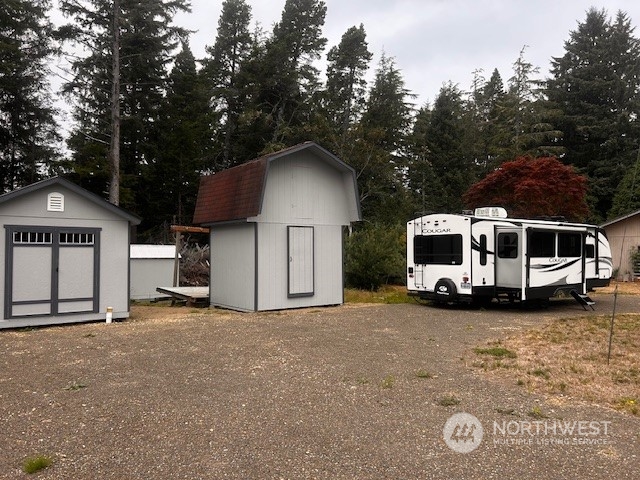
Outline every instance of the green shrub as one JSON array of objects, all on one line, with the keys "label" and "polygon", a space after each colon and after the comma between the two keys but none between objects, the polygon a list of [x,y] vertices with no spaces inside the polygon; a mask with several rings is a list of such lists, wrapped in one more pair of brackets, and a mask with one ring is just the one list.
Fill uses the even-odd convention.
[{"label": "green shrub", "polygon": [[347,238],[345,247],[346,259],[345,271],[347,285],[352,287],[369,290],[377,290],[384,284],[395,283],[404,283],[406,263],[405,255],[406,247],[406,235],[403,227],[399,226],[375,225],[369,225],[359,230],[355,231]]}]

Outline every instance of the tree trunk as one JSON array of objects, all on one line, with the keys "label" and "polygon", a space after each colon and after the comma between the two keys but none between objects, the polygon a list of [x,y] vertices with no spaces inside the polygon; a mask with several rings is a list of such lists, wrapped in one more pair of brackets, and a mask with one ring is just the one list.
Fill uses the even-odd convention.
[{"label": "tree trunk", "polygon": [[120,8],[120,0],[114,0],[113,9],[113,33],[112,56],[112,84],[111,107],[111,120],[112,126],[109,155],[110,178],[109,193],[109,201],[115,205],[119,205],[120,175],[120,68],[120,32],[119,28]]}]

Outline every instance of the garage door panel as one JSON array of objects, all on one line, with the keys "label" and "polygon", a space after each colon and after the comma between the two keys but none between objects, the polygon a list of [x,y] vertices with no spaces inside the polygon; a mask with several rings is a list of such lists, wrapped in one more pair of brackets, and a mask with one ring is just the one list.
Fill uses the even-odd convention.
[{"label": "garage door panel", "polygon": [[93,299],[89,299],[86,300],[63,302],[58,303],[58,313],[62,314],[71,313],[92,312],[94,306]]},{"label": "garage door panel", "polygon": [[58,300],[90,298],[93,298],[94,274],[94,251],[93,247],[61,247],[59,253]]},{"label": "garage door panel", "polygon": [[7,251],[5,275],[5,318],[92,312],[98,311],[99,271],[99,229],[93,229],[21,226],[6,226]]},{"label": "garage door panel", "polygon": [[52,289],[52,250],[51,246],[44,246],[42,247],[18,247],[14,248],[13,257],[13,302],[36,301],[50,301]]},{"label": "garage door panel", "polygon": [[40,304],[28,304],[12,305],[12,316],[16,317],[23,316],[50,315],[51,315],[51,303],[44,303]]}]

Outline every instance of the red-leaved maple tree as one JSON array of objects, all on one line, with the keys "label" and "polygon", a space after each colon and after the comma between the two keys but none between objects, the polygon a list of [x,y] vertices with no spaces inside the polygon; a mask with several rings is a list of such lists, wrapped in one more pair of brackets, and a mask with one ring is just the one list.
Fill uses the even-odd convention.
[{"label": "red-leaved maple tree", "polygon": [[586,177],[576,172],[572,166],[567,166],[554,157],[533,158],[529,157],[519,157],[514,160],[503,163],[498,169],[470,187],[464,195],[463,200],[468,209],[484,206],[500,206],[505,207],[511,217],[528,218],[546,216],[562,216],[575,221],[582,220],[590,213],[586,202],[587,182]]}]

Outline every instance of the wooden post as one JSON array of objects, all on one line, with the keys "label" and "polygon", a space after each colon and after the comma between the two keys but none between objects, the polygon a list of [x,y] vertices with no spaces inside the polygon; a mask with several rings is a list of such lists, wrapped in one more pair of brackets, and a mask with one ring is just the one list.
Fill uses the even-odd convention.
[{"label": "wooden post", "polygon": [[174,288],[179,286],[179,260],[181,245],[181,232],[177,231],[175,232],[176,240],[176,247],[174,261],[174,265],[173,284]]}]

